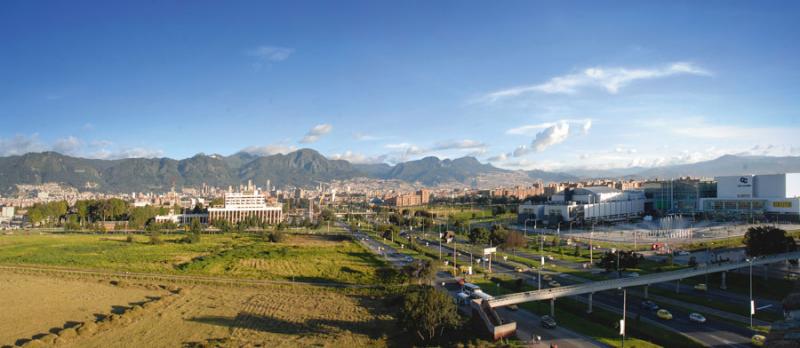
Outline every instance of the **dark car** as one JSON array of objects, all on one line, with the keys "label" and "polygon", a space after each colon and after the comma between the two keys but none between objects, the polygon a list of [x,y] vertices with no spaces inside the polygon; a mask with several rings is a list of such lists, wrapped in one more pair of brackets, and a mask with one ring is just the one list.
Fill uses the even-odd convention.
[{"label": "dark car", "polygon": [[659,309],[659,307],[655,302],[647,300],[641,302],[641,307],[648,310],[655,311]]},{"label": "dark car", "polygon": [[545,328],[552,329],[556,328],[557,327],[557,323],[556,322],[552,317],[546,315],[541,317],[541,326]]}]

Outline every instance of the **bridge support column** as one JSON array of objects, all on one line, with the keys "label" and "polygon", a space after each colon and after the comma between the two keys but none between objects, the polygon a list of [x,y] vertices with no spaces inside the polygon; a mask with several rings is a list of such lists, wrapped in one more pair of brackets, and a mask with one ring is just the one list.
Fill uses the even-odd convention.
[{"label": "bridge support column", "polygon": [[550,316],[554,318],[555,318],[554,311],[555,298],[552,298],[550,302]]},{"label": "bridge support column", "polygon": [[588,296],[588,308],[586,312],[587,314],[591,314],[593,310],[592,308],[593,304],[593,293],[589,293]]},{"label": "bridge support column", "polygon": [[649,294],[648,289],[649,291],[649,285],[645,285],[644,290],[644,298],[647,299],[649,298]]},{"label": "bridge support column", "polygon": [[726,282],[726,272],[722,272],[721,275],[721,284],[720,289],[725,290],[727,289]]}]

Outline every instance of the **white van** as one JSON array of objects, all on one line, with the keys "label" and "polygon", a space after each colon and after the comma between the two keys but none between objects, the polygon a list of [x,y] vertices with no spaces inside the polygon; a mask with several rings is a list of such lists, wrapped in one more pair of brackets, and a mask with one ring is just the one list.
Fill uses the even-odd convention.
[{"label": "white van", "polygon": [[480,287],[474,284],[470,283],[465,283],[463,286],[463,290],[466,294],[471,295],[475,292],[477,291],[479,292],[481,291]]},{"label": "white van", "polygon": [[487,301],[492,299],[493,298],[491,295],[487,294],[482,291],[479,290],[472,293],[472,298],[478,299],[485,300]]}]

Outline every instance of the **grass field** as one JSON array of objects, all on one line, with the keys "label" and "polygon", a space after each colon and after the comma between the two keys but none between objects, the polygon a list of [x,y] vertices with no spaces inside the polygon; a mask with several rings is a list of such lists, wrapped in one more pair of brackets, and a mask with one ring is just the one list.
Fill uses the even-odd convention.
[{"label": "grass field", "polygon": [[374,270],[384,263],[353,241],[340,236],[290,235],[283,243],[268,243],[253,235],[204,235],[197,244],[180,243],[181,236],[165,236],[163,245],[148,245],[148,237],[136,236],[131,244],[123,236],[109,237],[94,235],[55,234],[0,236],[0,263],[9,264],[42,265],[138,272],[153,272],[194,275],[214,275],[279,280],[350,283],[355,284],[372,284],[375,279]]}]

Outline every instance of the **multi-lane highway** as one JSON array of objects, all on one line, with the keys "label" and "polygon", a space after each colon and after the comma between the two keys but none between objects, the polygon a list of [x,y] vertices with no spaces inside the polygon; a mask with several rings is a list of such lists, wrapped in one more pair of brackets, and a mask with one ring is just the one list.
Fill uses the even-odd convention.
[{"label": "multi-lane highway", "polygon": [[[705,345],[712,346],[737,346],[746,347],[750,341],[751,332],[747,329],[715,318],[707,317],[706,323],[694,323],[689,320],[689,312],[676,306],[665,306],[673,315],[673,320],[665,320],[658,318],[655,311],[647,310],[640,306],[642,298],[638,297],[636,293],[629,293],[628,310],[628,319],[640,316],[642,320],[671,331],[685,335]],[[622,294],[616,290],[596,292],[593,296],[593,305],[597,308],[601,308],[622,315]],[[525,279],[527,283],[533,286],[537,285],[537,273],[518,273],[513,267],[501,262],[497,262],[492,266],[497,273],[512,273]],[[552,276],[563,286],[581,284],[576,278],[568,275],[562,275],[549,272],[542,272]],[[442,244],[443,255],[452,255],[453,249],[451,245]],[[459,252],[458,259],[460,263],[469,263],[469,256]],[[573,296],[580,301],[586,302],[586,296]],[[542,285],[545,289],[550,288],[546,281],[542,281]],[[501,315],[512,311],[500,311]],[[433,242],[428,241],[432,248]]]}]

